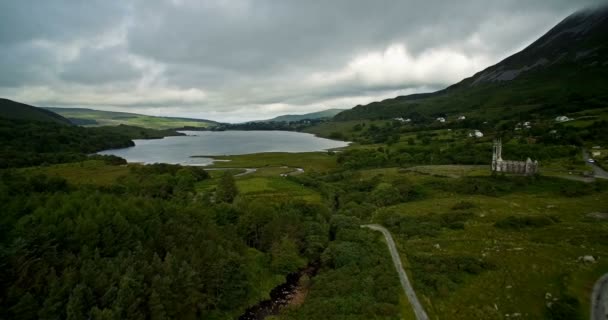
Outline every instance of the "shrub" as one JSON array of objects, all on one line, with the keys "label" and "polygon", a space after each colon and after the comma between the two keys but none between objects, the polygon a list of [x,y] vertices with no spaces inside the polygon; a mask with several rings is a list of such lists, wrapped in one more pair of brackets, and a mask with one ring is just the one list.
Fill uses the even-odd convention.
[{"label": "shrub", "polygon": [[500,220],[495,223],[494,226],[501,229],[512,229],[517,230],[525,228],[537,228],[546,226],[554,224],[559,222],[559,219],[557,217],[545,215],[539,216],[510,216],[506,218]]},{"label": "shrub", "polygon": [[473,208],[476,206],[472,203],[467,201],[460,201],[451,207],[452,210],[464,210]]}]

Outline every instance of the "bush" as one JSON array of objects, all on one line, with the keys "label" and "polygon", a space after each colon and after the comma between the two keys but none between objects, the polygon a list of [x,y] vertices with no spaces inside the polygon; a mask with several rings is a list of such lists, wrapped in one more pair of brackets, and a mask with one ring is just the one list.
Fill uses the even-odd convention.
[{"label": "bush", "polygon": [[494,268],[493,264],[484,260],[481,260],[471,256],[449,256],[427,255],[418,255],[414,254],[408,256],[412,272],[418,288],[426,294],[444,296],[450,294],[456,286],[464,281],[465,276],[477,275],[483,272]]},{"label": "bush", "polygon": [[446,228],[453,229],[464,229],[465,222],[474,216],[471,212],[453,212],[451,213],[445,213],[440,215],[440,220],[441,226]]},{"label": "bush", "polygon": [[554,224],[559,222],[559,219],[557,217],[545,215],[539,216],[510,216],[501,220],[497,221],[494,226],[501,229],[512,229],[517,230],[525,228],[538,228]]},{"label": "bush", "polygon": [[330,139],[341,140],[345,139],[344,138],[344,135],[340,132],[331,132],[329,136]]},{"label": "bush", "polygon": [[451,209],[454,210],[464,210],[473,208],[476,206],[472,203],[467,201],[461,201],[453,205]]},{"label": "bush", "polygon": [[575,298],[568,295],[564,295],[558,300],[552,303],[552,305],[545,310],[547,310],[546,315],[547,319],[556,320],[578,320],[583,318],[580,315],[580,305],[579,301]]}]

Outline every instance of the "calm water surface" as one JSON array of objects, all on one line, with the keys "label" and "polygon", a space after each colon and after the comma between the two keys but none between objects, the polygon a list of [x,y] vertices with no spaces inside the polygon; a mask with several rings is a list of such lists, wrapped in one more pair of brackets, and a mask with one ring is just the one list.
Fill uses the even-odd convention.
[{"label": "calm water surface", "polygon": [[127,148],[102,151],[98,154],[115,155],[123,158],[130,162],[183,164],[188,165],[210,165],[213,161],[209,158],[199,157],[193,158],[192,156],[202,155],[211,156],[248,154],[266,152],[300,152],[323,151],[328,149],[347,146],[347,142],[331,140],[317,137],[311,134],[295,132],[279,131],[224,131],[220,132],[202,131],[179,131],[188,135],[186,136],[166,137],[162,139],[144,140],[134,140],[135,146]]}]

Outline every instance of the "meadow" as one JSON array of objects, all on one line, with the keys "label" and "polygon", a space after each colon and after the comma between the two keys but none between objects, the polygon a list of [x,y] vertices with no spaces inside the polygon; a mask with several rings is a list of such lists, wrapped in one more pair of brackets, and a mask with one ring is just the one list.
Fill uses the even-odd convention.
[{"label": "meadow", "polygon": [[[579,303],[575,308],[587,317],[590,290],[597,277],[608,268],[608,262],[602,259],[608,252],[608,216],[597,217],[593,212],[604,212],[608,206],[608,191],[606,183],[589,184],[553,178],[490,177],[489,169],[476,166],[419,166],[405,169],[391,168],[361,170],[360,179],[389,183],[404,179],[423,188],[423,196],[415,200],[379,208],[371,215],[370,220],[388,227],[397,241],[404,264],[431,318],[448,319],[491,319],[522,316],[533,319],[544,318],[548,312],[547,303],[557,304],[572,297]],[[578,258],[589,254],[598,259],[597,263],[582,263]],[[463,185],[474,185],[481,182],[479,188],[462,188]]]}]

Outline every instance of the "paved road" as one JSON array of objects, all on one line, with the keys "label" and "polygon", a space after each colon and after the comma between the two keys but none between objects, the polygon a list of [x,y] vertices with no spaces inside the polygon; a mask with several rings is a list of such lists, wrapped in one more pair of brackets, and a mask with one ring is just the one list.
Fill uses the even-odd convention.
[{"label": "paved road", "polygon": [[[239,177],[254,173],[255,172],[261,168],[251,168],[231,167],[216,167],[212,168],[205,168],[203,169],[209,171],[230,170],[245,170],[244,172],[233,175],[236,177]],[[296,170],[285,173],[279,175],[282,176],[286,176],[295,175],[299,174],[304,173],[304,169],[300,168],[293,168]],[[288,168],[290,167],[286,167],[284,168]]]},{"label": "paved road", "polygon": [[592,168],[595,179],[596,178],[608,179],[608,172],[607,172],[600,167],[593,163],[589,163],[588,160],[589,159],[589,155],[586,150],[583,149],[583,157],[586,164]]},{"label": "paved road", "polygon": [[379,225],[372,224],[370,225],[364,225],[360,226],[363,227],[382,232],[386,240],[393,262],[398,273],[401,284],[406,295],[414,311],[417,320],[427,320],[429,319],[421,304],[418,299],[405,271],[404,271],[399,254],[396,248],[395,243],[389,231],[385,228]]},{"label": "paved road", "polygon": [[247,168],[233,167],[213,168],[205,168],[203,167],[204,170],[209,171],[214,171],[233,170],[245,170],[244,172],[235,174],[236,175],[233,176],[238,177],[246,175],[253,173],[257,171],[257,168]]},{"label": "paved road", "polygon": [[591,308],[591,320],[604,320],[608,319],[608,273],[602,276],[596,283],[594,287],[592,295]]}]

